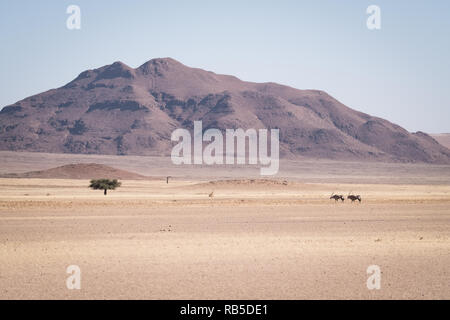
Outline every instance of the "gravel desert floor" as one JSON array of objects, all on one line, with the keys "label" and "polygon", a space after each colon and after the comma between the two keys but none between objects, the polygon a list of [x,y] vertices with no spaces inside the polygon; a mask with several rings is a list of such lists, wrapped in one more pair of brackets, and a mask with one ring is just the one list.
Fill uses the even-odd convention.
[{"label": "gravel desert floor", "polygon": [[[4,179],[0,180],[0,299],[288,299],[450,299],[450,186],[446,184],[385,184],[307,183],[278,180],[233,180],[209,182],[196,180],[176,179],[167,184],[165,180],[123,181],[123,186],[104,197],[102,191],[89,190],[87,180],[39,179]],[[81,271],[81,290],[69,290],[66,286],[68,265],[78,265]],[[381,268],[381,289],[369,290],[366,284],[368,278],[367,269],[372,264]],[[346,194],[351,191],[362,194],[362,203],[338,202],[329,199],[331,192]]]}]

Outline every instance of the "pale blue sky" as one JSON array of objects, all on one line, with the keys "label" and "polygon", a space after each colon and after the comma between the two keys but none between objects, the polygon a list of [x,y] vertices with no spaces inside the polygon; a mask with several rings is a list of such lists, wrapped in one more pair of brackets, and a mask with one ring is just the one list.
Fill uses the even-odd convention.
[{"label": "pale blue sky", "polygon": [[[0,5],[0,39],[1,43],[0,76],[0,108],[33,94],[64,85],[86,69],[99,67],[120,60],[134,68],[154,57],[172,57],[189,66],[198,67],[215,72],[235,75],[244,80],[260,82],[272,81],[302,89],[320,89],[326,91],[348,106],[395,122],[411,131],[450,132],[450,1],[361,0],[275,1],[215,1],[211,0],[199,1],[103,1],[97,0],[45,1],[1,0]],[[381,30],[371,31],[366,28],[366,8],[373,3],[381,8]],[[67,30],[66,25],[66,9],[71,3],[81,7],[81,30]]]}]

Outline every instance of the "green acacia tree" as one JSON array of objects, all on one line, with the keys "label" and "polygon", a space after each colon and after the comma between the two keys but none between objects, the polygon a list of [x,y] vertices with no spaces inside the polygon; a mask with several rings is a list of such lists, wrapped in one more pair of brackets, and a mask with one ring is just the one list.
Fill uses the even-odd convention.
[{"label": "green acacia tree", "polygon": [[107,179],[93,179],[90,181],[90,185],[89,187],[95,190],[104,190],[104,195],[107,195],[107,190],[115,190],[116,188],[121,186],[121,182],[120,182],[116,179],[111,180]]}]

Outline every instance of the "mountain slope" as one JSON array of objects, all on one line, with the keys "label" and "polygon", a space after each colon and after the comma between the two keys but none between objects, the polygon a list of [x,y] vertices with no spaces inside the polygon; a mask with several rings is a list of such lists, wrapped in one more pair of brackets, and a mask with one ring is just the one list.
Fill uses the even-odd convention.
[{"label": "mountain slope", "polygon": [[286,157],[302,156],[335,159],[450,163],[450,151],[424,133],[411,134],[402,128],[385,120],[350,109],[323,91],[313,90],[300,90],[273,83],[258,83],[244,82],[233,76],[221,75],[199,69],[188,67],[170,58],[152,59],[134,70],[120,61],[97,69],[84,71],[75,79],[66,85],[25,99],[0,110],[0,150],[20,150],[48,152],[110,154],[169,155],[173,144],[170,140],[171,132],[177,128],[193,128],[193,120],[203,120],[203,130],[209,128],[280,128],[280,154]]}]

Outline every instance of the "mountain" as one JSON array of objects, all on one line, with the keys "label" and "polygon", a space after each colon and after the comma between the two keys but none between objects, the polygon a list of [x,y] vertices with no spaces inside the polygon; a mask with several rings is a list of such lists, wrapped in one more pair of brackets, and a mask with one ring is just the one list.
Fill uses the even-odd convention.
[{"label": "mountain", "polygon": [[0,110],[0,150],[21,150],[41,152],[66,153],[136,155],[169,155],[173,144],[170,140],[172,131],[178,128],[192,129],[194,120],[203,120],[203,130],[210,128],[256,128],[280,128],[280,155],[286,157],[296,157],[300,156],[347,160],[368,160],[443,163],[450,163],[450,151],[428,135],[422,132],[412,133],[389,121],[356,111],[344,105],[323,91],[315,90],[300,90],[273,83],[255,83],[242,81],[233,76],[221,75],[195,68],[188,67],[170,58],[152,59],[134,70],[120,61],[97,69],[84,71],[75,79],[63,87],[32,96]]}]

